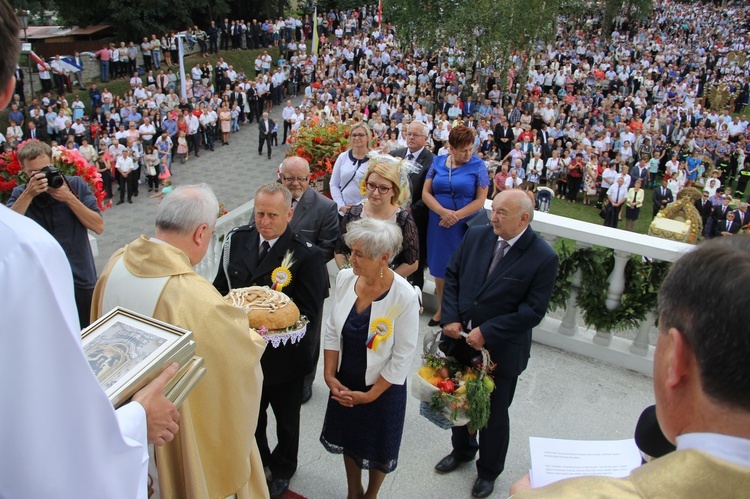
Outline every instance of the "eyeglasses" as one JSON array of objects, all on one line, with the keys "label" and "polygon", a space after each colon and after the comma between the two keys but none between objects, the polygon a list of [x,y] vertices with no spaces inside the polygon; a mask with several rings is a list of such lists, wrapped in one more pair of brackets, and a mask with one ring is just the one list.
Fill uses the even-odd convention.
[{"label": "eyeglasses", "polygon": [[353,138],[361,138],[366,137],[366,134],[355,134],[357,133],[349,135]]},{"label": "eyeglasses", "polygon": [[370,182],[366,182],[365,186],[367,190],[373,192],[376,190],[382,195],[383,195],[389,192],[393,187],[389,186],[380,185]]},{"label": "eyeglasses", "polygon": [[300,183],[303,183],[308,181],[309,180],[309,176],[302,177],[286,176],[282,175],[281,178],[282,176],[283,181],[292,183],[296,181]]}]

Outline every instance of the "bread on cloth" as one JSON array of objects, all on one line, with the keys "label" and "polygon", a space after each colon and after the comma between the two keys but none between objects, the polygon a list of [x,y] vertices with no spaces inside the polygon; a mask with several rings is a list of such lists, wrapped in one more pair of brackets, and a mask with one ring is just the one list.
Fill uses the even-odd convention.
[{"label": "bread on cloth", "polygon": [[250,287],[232,289],[224,298],[227,303],[233,306],[243,308],[247,313],[249,326],[254,329],[260,329],[264,327],[269,330],[281,330],[291,327],[299,320],[300,312],[298,308],[286,294],[274,290],[266,286],[252,286]]}]

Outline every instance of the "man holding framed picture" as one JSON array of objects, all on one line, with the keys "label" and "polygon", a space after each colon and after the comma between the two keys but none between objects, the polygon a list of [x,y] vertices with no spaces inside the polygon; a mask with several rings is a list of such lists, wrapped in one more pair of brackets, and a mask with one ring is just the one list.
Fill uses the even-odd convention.
[{"label": "man holding framed picture", "polygon": [[[0,497],[27,498],[52,497],[147,499],[147,444],[161,445],[174,438],[179,414],[163,394],[164,387],[177,370],[177,364],[171,365],[156,379],[134,395],[132,401],[115,411],[83,355],[71,267],[59,243],[36,222],[0,205],[0,312],[4,319],[0,331],[0,443]],[[6,108],[16,85],[13,76],[19,47],[17,17],[7,0],[0,0],[0,89],[0,108]]]}]

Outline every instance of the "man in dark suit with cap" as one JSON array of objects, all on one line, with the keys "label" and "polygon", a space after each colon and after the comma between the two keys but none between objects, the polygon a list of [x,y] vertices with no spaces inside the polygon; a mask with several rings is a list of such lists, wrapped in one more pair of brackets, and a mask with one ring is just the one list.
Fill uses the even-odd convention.
[{"label": "man in dark suit with cap", "polygon": [[[275,348],[269,344],[261,360],[264,376],[259,419],[255,436],[264,466],[268,466],[273,476],[268,488],[272,497],[280,496],[285,492],[296,470],[299,441],[300,412],[304,378],[309,372],[312,356],[311,338],[319,337],[319,331],[313,331],[322,313],[323,303],[328,294],[328,279],[320,250],[308,240],[294,233],[289,225],[293,215],[291,204],[292,196],[288,189],[279,183],[274,182],[260,186],[255,196],[254,224],[236,228],[227,235],[222,252],[220,268],[213,284],[223,296],[234,288],[272,285],[272,274],[288,253],[292,256],[292,262],[288,269],[292,280],[282,290],[309,320],[307,335],[294,344],[290,341]],[[273,409],[276,422],[278,443],[274,450],[270,449],[266,433],[268,405]]]}]

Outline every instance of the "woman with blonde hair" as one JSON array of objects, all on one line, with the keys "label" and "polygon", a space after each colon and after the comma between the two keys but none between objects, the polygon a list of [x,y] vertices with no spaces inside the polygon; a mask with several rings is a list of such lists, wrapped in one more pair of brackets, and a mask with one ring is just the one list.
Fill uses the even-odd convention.
[{"label": "woman with blonde hair", "polygon": [[344,242],[348,224],[357,220],[370,218],[388,221],[397,224],[401,230],[403,241],[401,250],[393,256],[390,268],[403,277],[407,277],[417,269],[419,257],[418,233],[413,217],[405,208],[410,198],[408,176],[415,168],[409,161],[383,154],[371,153],[367,171],[359,186],[364,196],[363,203],[351,207],[341,221],[340,237],[335,252],[335,259],[339,267],[345,266],[351,250]]},{"label": "woman with blonde hair", "polygon": [[371,148],[372,140],[372,133],[367,125],[363,123],[358,123],[351,126],[349,136],[350,149],[340,154],[333,167],[330,182],[330,190],[332,198],[337,204],[340,216],[344,216],[352,206],[361,204],[363,197],[360,188],[360,184],[367,170],[368,154]]}]

